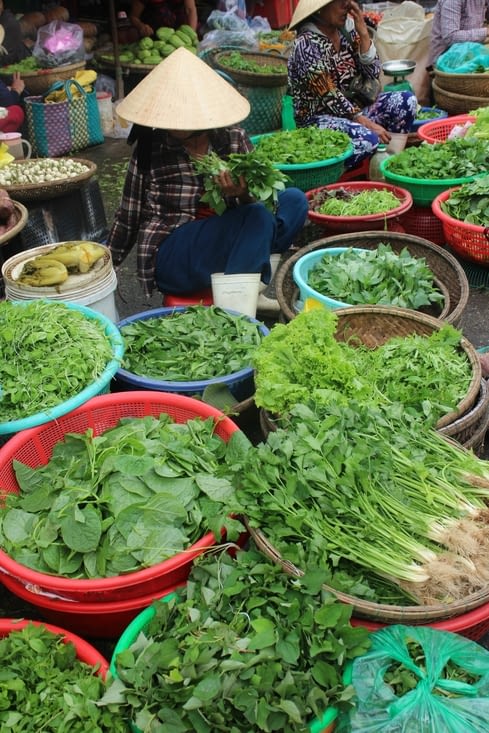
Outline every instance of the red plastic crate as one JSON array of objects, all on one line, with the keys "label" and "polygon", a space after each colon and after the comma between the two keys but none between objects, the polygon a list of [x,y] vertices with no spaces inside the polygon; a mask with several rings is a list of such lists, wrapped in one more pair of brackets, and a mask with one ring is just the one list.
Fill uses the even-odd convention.
[{"label": "red plastic crate", "polygon": [[267,18],[272,29],[277,29],[288,25],[291,19],[294,7],[297,3],[293,0],[256,0],[253,15]]}]

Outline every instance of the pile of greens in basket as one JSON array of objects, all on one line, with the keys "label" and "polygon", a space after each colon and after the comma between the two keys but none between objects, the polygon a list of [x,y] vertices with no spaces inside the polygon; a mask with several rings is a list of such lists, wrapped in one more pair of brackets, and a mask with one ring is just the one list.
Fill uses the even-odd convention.
[{"label": "pile of greens in basket", "polygon": [[489,176],[486,176],[464,184],[458,188],[451,191],[449,196],[445,201],[441,202],[440,207],[446,214],[455,219],[483,227],[487,227],[489,220]]},{"label": "pile of greens in basket", "polygon": [[106,689],[104,680],[95,674],[95,668],[77,658],[77,652],[71,640],[66,643],[62,637],[40,625],[29,623],[22,628],[14,629],[0,641],[0,657],[2,661],[2,683],[0,687],[0,729],[5,733],[21,732],[34,733],[57,731],[69,731],[73,733],[97,732],[126,733],[127,725],[125,718],[114,706],[102,707],[99,703]]},{"label": "pile of greens in basket", "polygon": [[114,427],[95,437],[90,430],[83,434],[67,434],[64,440],[56,444],[47,464],[32,468],[18,461],[12,464],[21,493],[9,493],[0,509],[0,547],[13,559],[40,572],[74,578],[112,577],[149,567],[185,550],[211,529],[219,543],[223,527],[231,540],[237,537],[235,522],[223,513],[223,502],[231,490],[225,454],[243,435],[237,430],[228,444],[216,434],[214,418],[195,418],[181,424],[174,422],[168,414],[163,413],[158,417],[124,418]]},{"label": "pile of greens in basket", "polygon": [[310,199],[310,208],[314,211],[329,216],[349,217],[354,216],[365,216],[380,213],[385,213],[400,206],[401,202],[397,195],[386,189],[372,189],[366,188],[357,190],[343,186],[335,189],[321,189]]},{"label": "pile of greens in basket", "polygon": [[228,553],[202,558],[194,565],[186,587],[177,596],[155,604],[155,615],[130,646],[116,655],[115,662],[117,676],[102,701],[127,711],[128,717],[140,731],[194,731],[200,733],[239,733],[280,731],[284,733],[307,733],[311,722],[322,717],[330,706],[349,707],[352,689],[342,683],[342,673],[348,661],[367,651],[370,645],[367,629],[350,626],[352,607],[338,602],[334,597],[320,590],[324,575],[319,571],[294,579],[284,574],[278,566],[267,560],[252,546],[249,551],[239,551],[234,560]]},{"label": "pile of greens in basket", "polygon": [[311,268],[307,274],[308,285],[319,293],[339,301],[353,305],[366,304],[391,305],[418,310],[423,307],[433,304],[443,304],[444,297],[434,282],[433,275],[424,258],[413,257],[406,247],[398,254],[393,251],[391,245],[380,242],[375,250],[360,250],[347,247],[344,252],[328,256],[327,252]]},{"label": "pile of greens in basket", "polygon": [[460,346],[462,334],[448,323],[428,336],[416,334],[391,338],[376,348],[368,348],[353,336],[347,344],[336,340],[335,335],[338,317],[334,310],[320,308],[302,312],[287,324],[276,324],[264,339],[255,353],[255,403],[273,414],[285,416],[295,404],[305,402],[310,398],[321,404],[348,404],[352,399],[367,404],[400,403],[407,412],[420,421],[433,425],[444,415],[454,410],[466,394],[472,380],[472,367],[466,353]]},{"label": "pile of greens in basket", "polygon": [[100,377],[113,357],[113,348],[101,322],[94,318],[89,318],[81,311],[70,308],[62,302],[39,300],[20,302],[0,301],[0,422],[7,422],[28,417],[46,411],[77,395]]},{"label": "pile of greens in basket", "polygon": [[[487,501],[489,494],[489,472],[485,461],[451,443],[427,425],[409,416],[400,404],[374,406],[352,399],[347,404],[335,402],[325,405],[310,402],[296,405],[290,412],[285,426],[270,432],[265,442],[246,452],[242,460],[236,462],[235,489],[228,511],[246,516],[250,527],[261,531],[274,557],[287,560],[297,568],[330,568],[328,583],[356,597],[367,587],[376,594],[376,602],[386,602],[384,591],[370,580],[376,577],[405,593],[418,605],[450,604],[487,589],[489,541],[487,529]],[[391,603],[405,606],[391,593]]]},{"label": "pile of greens in basket", "polygon": [[442,142],[430,144],[425,142],[418,146],[411,146],[387,159],[384,164],[386,170],[390,173],[416,179],[433,180],[443,180],[464,178],[484,174],[489,168],[489,140],[464,137],[466,138],[455,138]]},{"label": "pile of greens in basket", "polygon": [[262,63],[246,56],[242,53],[238,51],[232,51],[219,58],[219,63],[227,68],[239,71],[270,75],[271,74],[287,74],[286,64],[280,60],[279,63]]},{"label": "pile of greens in basket", "polygon": [[121,327],[125,348],[123,367],[134,374],[150,378],[176,382],[201,381],[235,373],[243,369],[251,367],[253,355],[263,337],[261,325],[245,316],[230,313],[215,306],[190,306],[184,310],[176,310],[167,315],[156,316],[146,319],[140,319]]},{"label": "pile of greens in basket", "polygon": [[262,157],[278,165],[283,164],[307,164],[330,159],[344,154],[351,146],[351,141],[348,135],[344,132],[311,126],[297,129],[281,131],[260,136],[255,143],[257,153]]}]

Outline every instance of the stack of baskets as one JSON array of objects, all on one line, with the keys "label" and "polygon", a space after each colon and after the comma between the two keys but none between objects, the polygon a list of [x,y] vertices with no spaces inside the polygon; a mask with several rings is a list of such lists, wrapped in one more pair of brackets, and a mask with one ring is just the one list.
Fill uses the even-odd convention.
[{"label": "stack of baskets", "polygon": [[250,114],[241,124],[249,134],[259,134],[281,129],[282,100],[287,88],[287,61],[286,57],[271,53],[259,53],[238,49],[239,53],[246,59],[263,66],[276,66],[279,71],[272,73],[262,73],[250,72],[234,69],[226,63],[232,50],[216,49],[208,54],[206,61],[212,66],[223,76],[233,83],[241,94],[248,99],[251,109]]},{"label": "stack of baskets", "polygon": [[445,110],[451,115],[465,114],[480,107],[486,107],[489,103],[489,75],[485,73],[449,73],[440,71],[435,68],[432,85],[435,102],[441,108]]}]

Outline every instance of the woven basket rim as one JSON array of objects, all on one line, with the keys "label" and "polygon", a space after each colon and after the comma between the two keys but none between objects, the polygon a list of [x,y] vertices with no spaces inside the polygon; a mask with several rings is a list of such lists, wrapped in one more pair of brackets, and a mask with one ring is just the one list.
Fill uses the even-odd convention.
[{"label": "woven basket rim", "polygon": [[481,383],[477,402],[473,406],[470,410],[460,416],[457,420],[446,426],[439,428],[438,432],[452,438],[458,433],[481,421],[489,408],[489,387],[486,379],[481,377]]},{"label": "woven basket rim", "polygon": [[[44,68],[30,71],[20,72],[21,78],[25,79],[34,78],[43,78],[55,74],[59,74],[59,72],[64,72],[79,69],[86,66],[86,60],[82,60],[80,61],[54,67]],[[0,76],[11,76],[13,72],[6,70],[6,67],[0,68]]]},{"label": "woven basket rim", "polygon": [[[247,51],[237,49],[233,50],[226,50],[222,51],[218,49],[212,56],[212,61],[215,67],[229,75],[236,83],[251,86],[279,86],[287,84],[287,58],[276,54]],[[263,73],[244,71],[226,66],[223,60],[233,52],[237,52],[249,59],[269,64],[283,67],[283,72],[279,73]]]},{"label": "woven basket rim", "polygon": [[28,211],[26,207],[20,202],[13,200],[11,200],[20,216],[16,224],[9,230],[0,236],[0,246],[7,243],[21,231],[25,226],[27,222],[28,218]]},{"label": "woven basket rim", "polygon": [[489,71],[487,72],[460,73],[458,72],[445,72],[435,67],[433,69],[435,76],[440,76],[441,78],[452,79],[452,78],[459,79],[464,79],[468,78],[475,79],[487,79],[489,82]]},{"label": "woven basket rim", "polygon": [[[458,601],[451,604],[442,604],[426,606],[403,606],[382,604],[363,600],[337,590],[327,585],[323,585],[323,589],[333,594],[339,600],[353,607],[355,615],[362,618],[378,621],[385,621],[391,623],[423,623],[446,619],[465,613],[482,605],[489,601],[489,584],[484,591],[479,591],[468,596],[462,601]],[[297,577],[303,576],[303,571],[298,568],[291,562],[283,558],[270,542],[262,530],[252,527],[245,516],[244,523],[256,545],[264,554],[281,567],[287,574]]]},{"label": "woven basket rim", "polygon": [[[60,196],[81,184],[92,177],[97,172],[97,164],[90,160],[71,156],[63,156],[69,159],[78,162],[87,166],[87,170],[76,176],[39,183],[32,183],[28,184],[3,186],[3,188],[12,197],[24,198],[26,200],[33,200],[42,199],[52,196]],[[31,158],[29,159],[12,161],[9,165],[19,165],[32,163],[38,160],[43,162],[47,158]]]},{"label": "woven basket rim", "polygon": [[465,94],[460,94],[446,90],[438,85],[435,80],[432,80],[432,90],[441,96],[445,96],[454,101],[464,102],[466,106],[473,108],[475,106],[486,106],[489,101],[489,96],[485,97],[473,96]]},{"label": "woven basket rim", "polygon": [[297,315],[284,297],[284,281],[287,274],[292,278],[292,270],[295,263],[303,255],[323,247],[334,246],[346,246],[348,242],[359,239],[369,242],[387,241],[391,244],[398,242],[404,246],[408,246],[410,242],[426,250],[435,252],[439,257],[447,263],[454,272],[460,285],[460,298],[458,304],[449,304],[452,309],[445,319],[447,322],[454,323],[458,321],[468,301],[469,295],[469,285],[467,276],[462,266],[454,255],[435,244],[421,237],[403,233],[374,230],[359,233],[335,235],[316,240],[298,250],[281,264],[276,274],[275,286],[276,290],[276,296],[280,306],[281,312],[287,320],[291,320]]}]

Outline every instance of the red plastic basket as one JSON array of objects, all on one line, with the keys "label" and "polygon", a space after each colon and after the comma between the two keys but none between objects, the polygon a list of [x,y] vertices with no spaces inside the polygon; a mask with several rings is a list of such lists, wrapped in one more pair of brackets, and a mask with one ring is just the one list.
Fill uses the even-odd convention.
[{"label": "red plastic basket", "polygon": [[[466,613],[441,621],[425,624],[423,624],[439,630],[457,633],[475,641],[479,640],[489,632],[489,602],[479,607]],[[352,617],[351,622],[353,626],[362,626],[370,630],[376,630],[385,626],[385,624],[367,621],[363,619]]]},{"label": "red plastic basket", "polygon": [[440,246],[444,246],[446,242],[442,224],[429,207],[425,207],[415,205],[401,217],[400,222],[407,234],[418,236]]},{"label": "red plastic basket", "polygon": [[382,182],[370,181],[354,181],[350,182],[340,182],[313,189],[305,193],[311,207],[314,198],[326,192],[333,192],[343,189],[352,193],[367,190],[381,190],[388,191],[399,199],[399,205],[392,209],[384,212],[362,216],[333,216],[322,214],[310,208],[308,212],[309,219],[318,225],[325,228],[334,233],[347,233],[383,229],[385,221],[387,228],[412,207],[413,199],[410,192],[397,186]]},{"label": "red plastic basket", "polygon": [[463,259],[471,261],[481,265],[487,265],[489,262],[489,228],[458,220],[451,217],[442,210],[441,204],[449,198],[452,189],[443,192],[436,197],[432,204],[432,211],[442,225],[446,243],[448,244],[453,251]]},{"label": "red plastic basket", "polygon": [[[182,395],[150,391],[131,391],[97,396],[72,412],[48,423],[18,433],[0,448],[0,486],[4,492],[18,492],[19,488],[12,465],[14,460],[36,467],[47,463],[56,444],[63,440],[67,433],[85,433],[90,427],[96,436],[115,426],[122,417],[158,416],[163,413],[170,415],[176,422],[183,423],[194,418],[215,418],[215,434],[226,441],[239,429],[233,421],[215,408],[201,401]],[[43,597],[63,601],[66,607],[72,606],[74,601],[95,603],[133,600],[149,594],[156,596],[163,594],[169,588],[186,581],[194,558],[216,544],[213,533],[209,532],[187,550],[151,567],[119,576],[96,579],[74,579],[42,573],[31,569],[15,561],[0,549],[0,568],[2,581],[13,592],[35,605],[39,605]]]},{"label": "red plastic basket", "polygon": [[96,669],[96,674],[105,679],[109,668],[109,664],[102,654],[83,638],[61,627],[38,621],[33,621],[26,619],[20,619],[2,618],[0,621],[0,638],[3,638],[14,632],[21,630],[29,624],[33,624],[37,626],[42,626],[55,635],[61,636],[66,643],[71,642],[74,646],[79,660]]},{"label": "red plastic basket", "polygon": [[465,123],[470,121],[475,122],[475,116],[467,114],[462,114],[448,117],[446,118],[425,123],[418,129],[417,134],[421,139],[423,141],[430,143],[442,142],[446,141],[450,133],[456,125],[464,125]]}]

